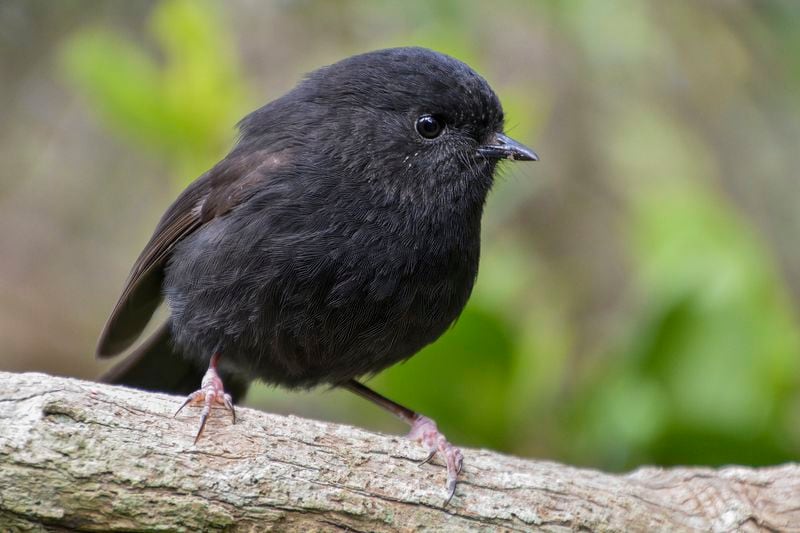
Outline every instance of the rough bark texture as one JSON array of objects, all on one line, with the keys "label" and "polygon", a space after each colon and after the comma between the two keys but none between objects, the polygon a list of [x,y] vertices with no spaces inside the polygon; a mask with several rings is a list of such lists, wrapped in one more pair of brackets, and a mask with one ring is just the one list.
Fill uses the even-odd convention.
[{"label": "rough bark texture", "polygon": [[250,531],[271,529],[285,531],[352,530],[356,531],[461,530],[522,531],[800,531],[800,466],[795,464],[759,469],[737,467],[677,469],[643,468],[626,475],[613,475],[541,461],[526,460],[481,450],[464,450],[464,472],[451,505],[443,509],[445,471],[439,464],[417,465],[425,452],[401,437],[376,434],[350,427],[241,409],[235,427],[226,412],[216,409],[199,444],[192,444],[198,413],[190,409],[173,419],[179,398],[45,375],[0,373],[0,530],[149,531]]}]

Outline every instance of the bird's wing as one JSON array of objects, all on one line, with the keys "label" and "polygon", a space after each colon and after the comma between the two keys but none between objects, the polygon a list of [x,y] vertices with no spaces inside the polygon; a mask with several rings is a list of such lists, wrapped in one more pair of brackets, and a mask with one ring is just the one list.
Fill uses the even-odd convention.
[{"label": "bird's wing", "polygon": [[126,349],[138,338],[162,300],[161,286],[168,257],[176,244],[207,222],[226,213],[252,194],[260,181],[267,178],[284,159],[282,153],[271,154],[266,151],[257,151],[249,154],[239,155],[230,155],[191,184],[178,198],[163,216],[150,240],[136,261],[126,281],[121,295],[104,327],[97,344],[96,352],[99,357],[107,357],[120,353]]}]

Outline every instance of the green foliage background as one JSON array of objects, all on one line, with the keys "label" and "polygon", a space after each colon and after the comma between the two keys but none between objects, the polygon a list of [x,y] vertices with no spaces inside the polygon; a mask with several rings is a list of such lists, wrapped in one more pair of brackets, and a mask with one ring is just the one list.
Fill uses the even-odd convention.
[{"label": "green foliage background", "polygon": [[[766,464],[795,459],[800,451],[800,323],[797,316],[800,191],[794,157],[798,141],[799,8],[791,2],[528,2],[336,2],[288,1],[248,8],[238,3],[165,0],[149,4],[138,27],[107,17],[82,22],[54,42],[53,71],[102,133],[160,165],[169,185],[160,190],[160,207],[223,155],[235,139],[234,124],[249,111],[285,91],[303,72],[353,53],[382,47],[413,44],[434,48],[464,60],[489,79],[505,105],[511,133],[541,153],[543,163],[505,170],[488,204],[480,279],[467,310],[450,332],[408,362],[387,371],[370,382],[377,390],[430,416],[458,443],[617,469],[645,463]],[[393,432],[402,428],[363,401],[340,392],[293,393],[260,387],[247,400],[260,408],[346,421]],[[158,215],[136,220],[138,240],[124,243],[108,276],[120,282]],[[89,322],[100,328],[104,308],[114,302],[114,283],[110,282]],[[277,64],[258,60],[260,45]],[[126,203],[121,196],[103,198],[105,204]],[[74,357],[89,358],[90,344]],[[115,180],[137,180],[120,172]]]}]

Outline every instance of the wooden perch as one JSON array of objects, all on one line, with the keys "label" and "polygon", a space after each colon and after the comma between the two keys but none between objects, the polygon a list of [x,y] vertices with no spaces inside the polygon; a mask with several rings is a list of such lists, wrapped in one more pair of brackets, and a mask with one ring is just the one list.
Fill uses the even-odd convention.
[{"label": "wooden perch", "polygon": [[792,464],[767,468],[643,468],[626,475],[613,475],[541,461],[526,460],[481,450],[464,450],[464,471],[454,499],[443,509],[445,472],[439,464],[417,466],[425,451],[401,437],[381,435],[341,425],[273,415],[241,408],[235,426],[226,412],[216,409],[199,444],[191,444],[198,419],[194,411],[172,418],[180,398],[40,374],[0,374],[0,531],[16,530],[141,531],[250,531],[271,529],[283,531],[351,530],[355,531],[462,530],[523,531],[800,531],[800,465]]}]

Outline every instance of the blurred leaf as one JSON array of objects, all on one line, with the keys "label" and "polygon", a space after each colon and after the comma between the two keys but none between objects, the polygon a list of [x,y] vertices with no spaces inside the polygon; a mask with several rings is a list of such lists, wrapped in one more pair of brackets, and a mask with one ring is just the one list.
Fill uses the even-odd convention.
[{"label": "blurred leaf", "polygon": [[116,131],[169,160],[184,185],[215,163],[233,142],[233,126],[249,107],[248,93],[238,69],[232,36],[214,5],[203,1],[167,0],[158,5],[151,17],[149,28],[163,55],[161,62],[151,58],[137,45],[121,36],[102,29],[81,30],[64,44],[63,63],[67,78],[96,107],[100,117]]},{"label": "blurred leaf", "polygon": [[611,359],[606,369],[589,378],[589,392],[578,408],[580,446],[592,447],[601,460],[621,468],[644,462],[718,464],[739,459],[764,464],[791,459],[796,444],[785,411],[796,388],[800,348],[797,321],[777,273],[748,229],[701,187],[687,185],[681,190],[644,192],[637,200],[634,241],[641,268],[639,287],[647,303],[638,320],[630,324],[630,341],[617,358]]},{"label": "blurred leaf", "polygon": [[166,109],[161,99],[158,69],[141,49],[107,30],[94,29],[81,31],[65,47],[63,56],[65,69],[70,81],[78,87],[96,107],[96,109],[114,129],[127,132],[140,139],[149,143],[164,141],[172,136],[160,134]]}]

